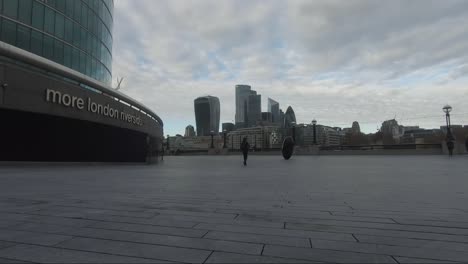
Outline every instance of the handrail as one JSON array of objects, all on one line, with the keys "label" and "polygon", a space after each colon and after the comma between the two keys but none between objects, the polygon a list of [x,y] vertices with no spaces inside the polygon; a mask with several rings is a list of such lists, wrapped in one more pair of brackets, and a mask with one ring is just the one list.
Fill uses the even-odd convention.
[{"label": "handrail", "polygon": [[144,111],[145,113],[153,118],[163,127],[163,122],[159,116],[147,107],[126,95],[109,87],[103,83],[93,79],[85,75],[67,67],[44,58],[11,45],[4,42],[0,41],[0,54],[32,65],[59,75],[70,79],[91,87],[101,92],[116,98],[130,105],[130,107],[138,108],[140,112]]}]

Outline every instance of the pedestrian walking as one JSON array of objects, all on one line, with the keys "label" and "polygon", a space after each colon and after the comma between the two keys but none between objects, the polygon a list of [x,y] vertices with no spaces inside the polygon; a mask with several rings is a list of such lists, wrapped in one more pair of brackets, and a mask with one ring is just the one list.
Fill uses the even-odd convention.
[{"label": "pedestrian walking", "polygon": [[241,144],[241,150],[243,154],[244,162],[244,166],[248,165],[247,164],[248,152],[250,148],[250,144],[247,142],[247,138],[245,136]]}]

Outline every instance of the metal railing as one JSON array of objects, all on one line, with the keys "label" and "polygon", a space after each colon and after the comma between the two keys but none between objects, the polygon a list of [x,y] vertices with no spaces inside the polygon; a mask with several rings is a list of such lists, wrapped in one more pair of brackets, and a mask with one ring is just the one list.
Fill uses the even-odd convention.
[{"label": "metal railing", "polygon": [[163,127],[163,122],[159,116],[147,107],[124,94],[106,85],[83,74],[62,65],[49,60],[11,45],[0,41],[0,55],[40,68],[40,69],[63,78],[64,80],[69,79],[78,83],[79,83],[82,88],[86,88],[81,85],[89,86],[88,90],[95,92],[100,92],[101,94],[109,96],[117,100],[116,101],[132,108],[144,115],[152,119]]}]

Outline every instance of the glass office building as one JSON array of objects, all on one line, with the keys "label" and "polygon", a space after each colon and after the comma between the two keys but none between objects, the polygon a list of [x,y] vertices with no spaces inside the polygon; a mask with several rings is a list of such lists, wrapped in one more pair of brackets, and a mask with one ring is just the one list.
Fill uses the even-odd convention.
[{"label": "glass office building", "polygon": [[112,79],[112,57],[113,0],[0,0],[0,40],[65,66],[106,84],[110,86]]}]

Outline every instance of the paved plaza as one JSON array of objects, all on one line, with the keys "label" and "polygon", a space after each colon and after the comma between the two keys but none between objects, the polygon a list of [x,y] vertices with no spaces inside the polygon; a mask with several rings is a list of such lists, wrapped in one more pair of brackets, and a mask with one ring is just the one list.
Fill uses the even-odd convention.
[{"label": "paved plaza", "polygon": [[468,156],[460,156],[450,159],[445,156],[303,156],[287,161],[275,156],[251,156],[248,167],[243,167],[240,156],[196,156],[192,157],[166,157],[164,162],[157,165],[1,165],[0,170],[0,263],[45,263],[170,263],[174,262],[195,263],[302,263],[321,262],[344,263],[442,263],[468,262]]}]

